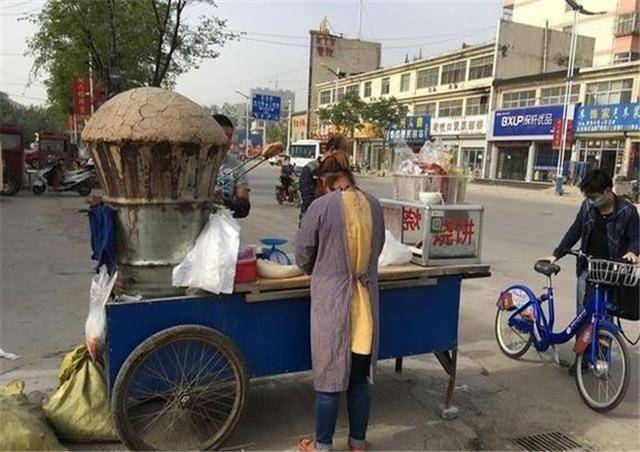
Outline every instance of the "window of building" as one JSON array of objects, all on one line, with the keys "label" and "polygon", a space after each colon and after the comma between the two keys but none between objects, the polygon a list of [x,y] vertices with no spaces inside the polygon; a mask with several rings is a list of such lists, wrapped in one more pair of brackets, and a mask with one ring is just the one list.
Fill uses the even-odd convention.
[{"label": "window of building", "polygon": [[425,69],[417,72],[417,89],[433,87],[438,85],[439,73],[439,66],[434,68]]},{"label": "window of building", "polygon": [[[541,97],[540,104],[545,105],[552,105],[563,104],[565,99],[565,86],[556,86],[558,87],[544,88],[541,91]],[[579,99],[580,85],[573,85],[571,90],[570,103],[577,103]]]},{"label": "window of building", "polygon": [[467,61],[462,62],[454,63],[442,66],[441,84],[445,85],[448,84],[457,83],[465,80]]},{"label": "window of building", "polygon": [[341,87],[337,89],[336,94],[336,102],[338,102],[343,99],[345,91],[345,87]]},{"label": "window of building", "polygon": [[522,91],[518,91],[505,93],[502,94],[502,108],[512,108],[532,106],[535,105],[535,90],[526,90]]},{"label": "window of building", "polygon": [[415,105],[413,114],[417,116],[424,115],[428,115],[432,117],[434,117],[436,112],[436,103],[434,102],[429,102],[431,103],[419,104]]},{"label": "window of building", "polygon": [[366,98],[371,97],[372,91],[372,82],[370,81],[364,83],[364,97]]},{"label": "window of building", "polygon": [[410,87],[410,79],[411,73],[401,74],[400,87],[400,91],[402,92],[409,91]]},{"label": "window of building", "polygon": [[636,61],[640,60],[640,53],[634,52],[625,52],[621,53],[616,53],[614,56],[614,64],[624,63],[629,62]]},{"label": "window of building", "polygon": [[325,90],[320,92],[320,105],[325,105],[331,103],[332,94],[332,90]]},{"label": "window of building", "polygon": [[512,21],[513,19],[513,4],[509,5],[505,5],[503,8],[502,15],[503,20],[508,21]]},{"label": "window of building", "polygon": [[381,95],[389,94],[390,90],[390,78],[388,77],[386,77],[381,80]]},{"label": "window of building", "polygon": [[590,105],[623,103],[630,102],[632,97],[632,89],[633,79],[626,79],[622,80],[607,81],[595,83],[587,84],[586,93],[585,104]]},{"label": "window of building", "polygon": [[352,93],[358,95],[359,95],[359,86],[356,84],[346,87],[346,93]]},{"label": "window of building", "polygon": [[488,56],[472,59],[470,60],[469,75],[469,80],[479,79],[484,78],[491,77],[493,70],[493,56],[490,55]]},{"label": "window of building", "polygon": [[622,14],[618,15],[616,22],[616,36],[621,36],[640,33],[640,12],[629,12],[631,13]]},{"label": "window of building", "polygon": [[461,116],[463,111],[463,99],[456,99],[458,100],[446,101],[442,101],[439,103],[438,116],[440,117],[444,117]]},{"label": "window of building", "polygon": [[465,115],[477,115],[486,114],[488,110],[488,96],[481,96],[479,97],[475,97],[467,98],[466,103]]}]

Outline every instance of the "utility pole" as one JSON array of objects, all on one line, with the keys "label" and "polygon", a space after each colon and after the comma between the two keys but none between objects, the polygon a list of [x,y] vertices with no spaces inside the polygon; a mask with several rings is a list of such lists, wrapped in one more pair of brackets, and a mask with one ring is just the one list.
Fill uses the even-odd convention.
[{"label": "utility pole", "polygon": [[362,28],[363,8],[363,0],[360,0],[359,5],[359,11],[358,30],[357,39],[361,41],[362,33]]},{"label": "utility pole", "polygon": [[573,12],[573,22],[571,39],[570,43],[569,58],[565,87],[565,94],[563,106],[562,125],[561,142],[557,168],[555,185],[556,193],[559,197],[563,194],[563,170],[564,156],[566,148],[566,142],[568,127],[568,115],[574,76],[575,62],[577,50],[577,43],[579,19],[580,14],[591,15],[599,15],[606,14],[606,11],[594,12],[587,10],[575,0],[564,0],[571,8]]},{"label": "utility pole", "polygon": [[246,112],[245,133],[246,133],[245,140],[245,154],[248,147],[249,143],[250,116],[250,97],[245,94],[241,92],[236,90],[235,92],[246,99]]},{"label": "utility pole", "polygon": [[288,102],[288,113],[287,134],[287,141],[286,154],[289,155],[290,153],[291,136],[292,126],[292,108],[293,108],[291,99],[289,99]]},{"label": "utility pole", "polygon": [[91,53],[89,53],[89,85],[90,107],[90,111],[93,116],[94,110],[94,97],[93,76],[93,71],[92,66]]}]

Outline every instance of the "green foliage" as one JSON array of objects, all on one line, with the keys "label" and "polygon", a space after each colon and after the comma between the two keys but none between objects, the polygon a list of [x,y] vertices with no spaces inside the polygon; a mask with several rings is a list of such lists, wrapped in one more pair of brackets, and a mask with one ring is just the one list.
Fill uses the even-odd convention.
[{"label": "green foliage", "polygon": [[400,104],[395,97],[376,99],[369,102],[363,102],[356,93],[347,93],[340,101],[328,107],[319,110],[318,115],[321,122],[329,123],[341,131],[347,131],[352,137],[355,130],[364,128],[366,124],[370,124],[374,126],[377,136],[381,138],[385,135],[387,128],[391,124],[400,122],[407,115],[407,106]]},{"label": "green foliage", "polygon": [[28,145],[34,138],[35,132],[62,132],[64,127],[64,118],[51,109],[53,108],[34,105],[24,105],[13,101],[4,93],[0,92],[0,123],[16,125],[23,128],[25,145]]},{"label": "green foliage", "polygon": [[[40,12],[28,16],[27,20],[37,25],[37,32],[28,40],[29,53],[35,57],[33,72],[36,77],[45,73],[49,74],[46,82],[50,102],[62,112],[71,113],[71,80],[74,75],[87,75],[89,63],[109,95],[132,87],[143,86],[155,86],[171,88],[179,75],[198,66],[202,59],[219,57],[219,50],[227,41],[235,39],[240,35],[228,31],[224,20],[213,15],[211,10],[216,6],[213,0],[48,0]],[[185,20],[191,6],[205,14]]]},{"label": "green foliage", "polygon": [[328,123],[339,130],[348,132],[351,137],[357,128],[359,130],[365,127],[365,122],[363,116],[367,106],[365,102],[359,98],[358,94],[350,92],[345,94],[341,100],[328,107],[322,108],[318,110],[318,116],[321,122]]},{"label": "green foliage", "polygon": [[373,125],[379,138],[383,139],[390,124],[398,123],[406,116],[408,107],[399,103],[395,97],[390,97],[371,101],[366,106],[363,116],[365,121]]},{"label": "green foliage", "polygon": [[266,135],[267,139],[267,143],[272,143],[278,141],[282,143],[286,146],[287,142],[287,136],[288,130],[287,121],[281,121],[276,123],[269,123],[267,126],[267,130]]}]

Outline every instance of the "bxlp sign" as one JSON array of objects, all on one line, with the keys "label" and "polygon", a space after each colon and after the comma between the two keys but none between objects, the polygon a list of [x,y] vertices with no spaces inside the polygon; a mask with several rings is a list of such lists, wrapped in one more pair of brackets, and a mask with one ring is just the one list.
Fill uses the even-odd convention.
[{"label": "bxlp sign", "polygon": [[501,127],[518,127],[521,125],[532,125],[536,126],[551,125],[553,124],[553,117],[552,113],[548,113],[544,114],[532,114],[512,116],[503,116],[501,119]]},{"label": "bxlp sign", "polygon": [[[549,106],[544,106],[499,110],[494,113],[493,132],[493,137],[527,136],[540,136],[551,137],[553,133],[554,122],[563,117],[563,106],[559,105],[553,105]],[[571,107],[568,112],[569,119],[573,116],[573,111]]]}]

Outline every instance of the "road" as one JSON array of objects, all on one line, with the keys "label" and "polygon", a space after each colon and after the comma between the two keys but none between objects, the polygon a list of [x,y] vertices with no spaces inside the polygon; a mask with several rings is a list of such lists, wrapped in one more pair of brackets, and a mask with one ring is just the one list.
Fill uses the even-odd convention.
[{"label": "road", "polygon": [[[471,186],[467,197],[469,202],[484,204],[486,213],[483,242],[483,260],[492,266],[493,277],[464,282],[460,329],[461,370],[456,401],[461,406],[462,418],[478,435],[478,448],[506,448],[504,439],[541,432],[560,431],[595,449],[639,449],[638,346],[630,347],[632,379],[626,399],[616,411],[606,415],[598,415],[584,406],[566,369],[551,366],[552,354],[541,356],[530,350],[521,361],[509,360],[499,352],[493,332],[496,299],[501,289],[511,283],[520,281],[540,289],[545,283],[545,279],[532,271],[535,258],[548,255],[574,217],[578,200],[558,200],[540,193],[525,195],[508,188],[487,190]],[[15,376],[29,378],[35,386],[49,382],[62,353],[82,341],[91,273],[89,262],[88,228],[84,216],[78,212],[84,201],[76,195],[34,197],[25,191],[15,198],[0,198],[0,262],[2,267],[0,294],[0,348],[23,356],[17,361],[0,360],[0,384]],[[240,430],[244,438],[233,438],[239,446],[248,436],[250,445],[268,449],[286,447],[297,434],[307,434],[311,424],[308,375],[259,384],[254,393],[254,409]],[[291,239],[297,227],[297,212],[293,207],[277,205],[273,196],[277,173],[274,168],[261,168],[251,175],[252,211],[248,219],[242,220],[244,243],[257,243],[260,237],[276,235]],[[389,371],[377,390],[379,411],[373,413],[374,437],[386,438],[393,434],[396,442],[379,441],[376,447],[409,449],[455,447],[450,444],[424,441],[425,432],[436,427],[437,417],[407,434],[405,428],[418,420],[393,404],[397,378]],[[425,406],[433,405],[439,396],[430,392],[429,385],[442,386],[445,379],[430,357],[411,360],[405,381],[419,385],[402,399],[408,408],[430,419]],[[558,325],[567,324],[574,312],[574,263],[567,257],[560,275],[555,279]],[[388,197],[391,191],[390,180],[362,177],[359,185],[380,197]],[[278,406],[281,387],[301,396],[294,411],[282,411]],[[257,414],[263,410],[281,413],[282,423],[262,432]],[[559,347],[561,359],[572,360],[571,345]],[[429,366],[428,378],[412,370],[412,366]],[[630,332],[637,335],[637,325],[631,325]],[[403,419],[394,423],[393,412]]]}]

